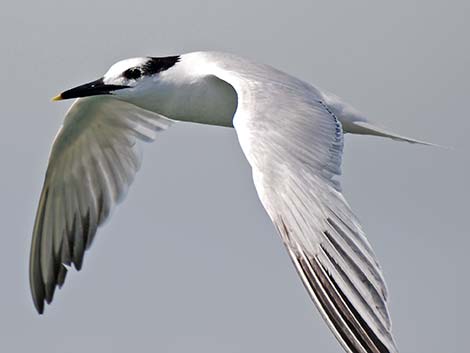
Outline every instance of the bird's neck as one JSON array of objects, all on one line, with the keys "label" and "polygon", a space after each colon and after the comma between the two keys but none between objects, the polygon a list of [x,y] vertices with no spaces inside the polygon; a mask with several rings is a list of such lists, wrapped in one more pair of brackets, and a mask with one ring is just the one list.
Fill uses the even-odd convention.
[{"label": "bird's neck", "polygon": [[140,96],[136,104],[145,109],[153,111],[175,120],[222,126],[233,127],[233,119],[237,106],[237,94],[232,86],[213,75],[207,74],[195,76],[185,72],[184,67],[177,67],[181,64],[177,64],[175,70],[170,69],[168,74],[161,76],[158,81],[156,89],[148,89],[146,93]]}]

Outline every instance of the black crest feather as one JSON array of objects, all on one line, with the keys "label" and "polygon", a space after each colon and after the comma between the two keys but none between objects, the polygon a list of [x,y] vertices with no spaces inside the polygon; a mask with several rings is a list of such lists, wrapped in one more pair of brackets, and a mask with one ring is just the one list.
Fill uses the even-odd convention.
[{"label": "black crest feather", "polygon": [[167,57],[149,57],[147,62],[142,66],[142,70],[144,75],[152,75],[167,70],[176,64],[180,60],[180,56],[169,56]]}]

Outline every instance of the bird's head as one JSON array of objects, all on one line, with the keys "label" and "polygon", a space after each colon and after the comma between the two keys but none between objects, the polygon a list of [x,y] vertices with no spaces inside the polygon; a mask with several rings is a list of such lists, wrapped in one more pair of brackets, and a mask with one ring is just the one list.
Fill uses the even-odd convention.
[{"label": "bird's head", "polygon": [[111,66],[104,76],[96,80],[65,91],[53,98],[54,101],[75,98],[103,95],[112,95],[125,100],[129,100],[137,94],[151,85],[158,81],[160,75],[175,65],[180,60],[180,56],[171,56],[167,57],[147,57],[133,58],[120,61]]}]

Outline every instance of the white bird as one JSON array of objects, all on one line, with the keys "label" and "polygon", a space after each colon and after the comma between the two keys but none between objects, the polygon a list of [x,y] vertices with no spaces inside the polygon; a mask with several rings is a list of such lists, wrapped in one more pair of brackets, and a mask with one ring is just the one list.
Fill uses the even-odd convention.
[{"label": "white bird", "polygon": [[115,63],[100,79],[64,92],[53,100],[77,98],[67,113],[53,144],[33,230],[30,260],[30,285],[35,306],[40,314],[44,309],[44,301],[51,303],[56,286],[63,286],[68,266],[73,264],[77,270],[81,269],[84,251],[90,246],[98,228],[106,219],[115,205],[122,200],[140,165],[139,142],[152,140],[175,121],[187,121],[235,128],[241,147],[252,168],[253,178],[260,200],[277,229],[304,284],[330,328],[347,352],[375,353],[397,352],[391,329],[391,322],[387,306],[387,291],[381,269],[359,223],[341,193],[338,181],[334,179],[340,172],[344,133],[368,134],[416,143],[426,143],[389,133],[372,125],[358,112],[335,96],[269,66],[258,64],[231,54],[211,52],[196,52],[178,56],[132,58]]}]

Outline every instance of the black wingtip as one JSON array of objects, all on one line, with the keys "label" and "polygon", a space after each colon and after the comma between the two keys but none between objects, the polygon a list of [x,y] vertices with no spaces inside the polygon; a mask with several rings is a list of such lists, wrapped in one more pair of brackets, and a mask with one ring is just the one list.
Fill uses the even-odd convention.
[{"label": "black wingtip", "polygon": [[43,315],[45,308],[45,303],[50,304],[53,300],[54,294],[57,287],[60,289],[63,285],[68,271],[66,267],[61,264],[58,273],[57,277],[56,282],[49,284],[44,284],[43,287],[44,290],[40,291],[40,296],[37,292],[33,297],[33,300],[35,308],[39,315]]},{"label": "black wingtip", "polygon": [[73,264],[76,270],[76,271],[80,271],[82,269],[83,261],[83,254],[82,257],[77,259],[73,261]]},{"label": "black wingtip", "polygon": [[42,299],[37,299],[34,301],[34,305],[39,315],[42,315],[44,312],[44,300]]},{"label": "black wingtip", "polygon": [[61,265],[58,276],[57,280],[57,284],[60,290],[61,287],[62,289],[63,284],[64,284],[67,273],[68,272],[66,267],[63,265]]},{"label": "black wingtip", "polygon": [[53,299],[56,286],[55,283],[46,283],[45,286],[46,291],[45,301],[49,304],[51,303]]}]

